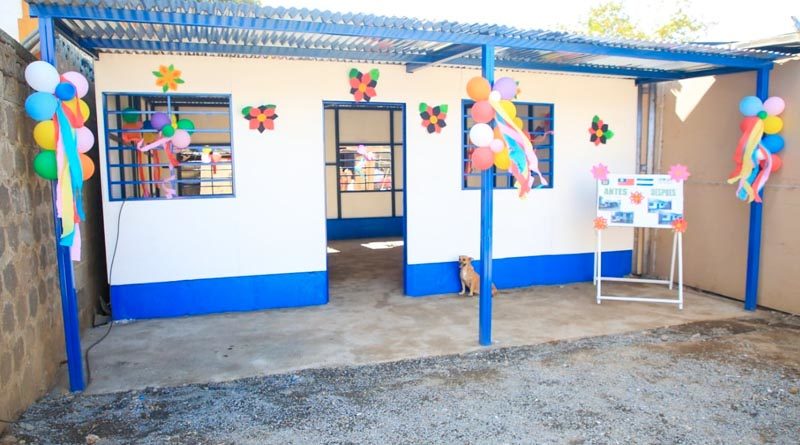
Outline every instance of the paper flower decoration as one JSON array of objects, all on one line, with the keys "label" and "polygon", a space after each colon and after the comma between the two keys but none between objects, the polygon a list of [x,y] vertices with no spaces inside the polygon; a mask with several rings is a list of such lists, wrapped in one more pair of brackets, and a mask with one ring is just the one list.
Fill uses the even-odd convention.
[{"label": "paper flower decoration", "polygon": [[445,120],[449,105],[443,104],[433,107],[431,107],[424,102],[419,104],[420,116],[422,119],[422,126],[425,127],[429,134],[436,133],[440,133],[442,129],[446,126]]},{"label": "paper flower decoration", "polygon": [[180,77],[182,71],[174,69],[174,65],[170,64],[169,66],[160,65],[158,71],[152,72],[156,79],[156,85],[162,88],[162,92],[166,92],[169,90],[176,91],[179,84],[183,84],[185,82]]},{"label": "paper flower decoration", "polygon": [[594,218],[593,222],[593,226],[595,230],[603,230],[607,228],[608,226],[608,222],[606,218],[601,216]]},{"label": "paper flower decoration", "polygon": [[275,112],[277,105],[269,104],[256,107],[251,107],[249,106],[242,109],[242,113],[244,118],[250,121],[248,126],[252,130],[258,130],[261,134],[266,130],[274,130],[274,120],[278,118],[278,116]]},{"label": "paper flower decoration", "polygon": [[684,233],[686,230],[688,225],[685,219],[683,218],[677,218],[671,222],[672,227],[674,231],[680,233]]},{"label": "paper flower decoration", "polygon": [[601,163],[592,167],[591,171],[592,175],[595,180],[600,180],[602,181],[607,180],[607,175],[609,174],[609,170],[607,166]]},{"label": "paper flower decoration", "polygon": [[352,68],[349,73],[350,90],[350,94],[352,94],[356,102],[364,101],[368,102],[377,95],[375,88],[380,75],[378,69],[373,69],[366,73],[361,73],[357,68]]},{"label": "paper flower decoration", "polygon": [[672,180],[679,182],[685,181],[689,178],[690,174],[687,166],[680,164],[675,165],[671,166],[668,173]]},{"label": "paper flower decoration", "polygon": [[590,134],[590,142],[593,142],[595,146],[597,146],[602,143],[602,144],[606,144],[614,135],[613,131],[609,130],[608,124],[604,123],[599,117],[600,116],[595,115],[592,120],[592,124],[588,130]]},{"label": "paper flower decoration", "polygon": [[630,196],[630,200],[633,204],[638,205],[643,201],[644,197],[641,192],[635,191]]}]

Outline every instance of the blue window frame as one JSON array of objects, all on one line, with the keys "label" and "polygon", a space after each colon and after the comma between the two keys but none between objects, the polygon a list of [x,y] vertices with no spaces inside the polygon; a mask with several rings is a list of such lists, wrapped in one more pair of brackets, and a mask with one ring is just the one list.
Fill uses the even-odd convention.
[{"label": "blue window frame", "polygon": [[[110,201],[176,198],[192,198],[234,196],[234,178],[231,121],[231,95],[196,94],[103,93],[103,105],[107,167],[108,193]],[[137,143],[142,139],[145,145],[157,138],[157,132],[149,126],[149,121],[155,113],[165,113],[176,120],[187,119],[193,122],[195,128],[191,135],[191,144],[183,149],[172,149],[172,157],[161,147],[142,152],[137,149]]]},{"label": "blue window frame", "polygon": [[[544,186],[537,177],[534,184],[535,188],[553,188],[554,132],[554,105],[550,103],[522,102],[514,102],[517,110],[517,115],[523,122],[527,131],[531,135],[532,143],[539,161],[539,169],[547,182]],[[462,100],[462,161],[461,165],[462,189],[480,189],[481,183],[481,172],[471,168],[470,154],[476,147],[470,143],[468,133],[474,123],[469,112],[473,104],[472,100]],[[492,170],[495,189],[514,189],[514,182],[512,175],[506,171],[498,171],[493,165]]]}]

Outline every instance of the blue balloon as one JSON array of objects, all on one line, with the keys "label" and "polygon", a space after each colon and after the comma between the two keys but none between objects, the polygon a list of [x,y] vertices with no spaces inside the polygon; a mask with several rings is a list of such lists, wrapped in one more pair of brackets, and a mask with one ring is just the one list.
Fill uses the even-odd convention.
[{"label": "blue balloon", "polygon": [[780,152],[784,148],[785,144],[784,140],[781,135],[775,134],[770,134],[764,136],[761,141],[761,145],[773,154]]},{"label": "blue balloon", "polygon": [[763,111],[763,103],[758,97],[754,96],[745,96],[741,101],[739,105],[740,112],[745,116],[756,116],[761,111]]},{"label": "blue balloon", "polygon": [[55,89],[55,95],[63,101],[67,101],[73,99],[76,95],[76,89],[71,83],[67,82],[62,82],[57,85]]},{"label": "blue balloon", "polygon": [[37,121],[42,121],[51,119],[55,113],[58,106],[58,101],[54,95],[50,93],[40,92],[35,92],[28,97],[25,102],[25,109],[30,117]]}]

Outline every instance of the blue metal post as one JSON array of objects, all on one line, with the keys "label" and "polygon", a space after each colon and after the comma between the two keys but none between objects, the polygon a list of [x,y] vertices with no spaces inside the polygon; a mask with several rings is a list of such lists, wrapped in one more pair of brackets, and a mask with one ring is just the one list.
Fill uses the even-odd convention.
[{"label": "blue metal post", "polygon": [[[61,222],[56,213],[56,182],[51,180],[52,207],[55,233],[57,262],[59,274],[59,282],[62,305],[62,313],[70,389],[72,392],[85,390],[81,351],[77,296],[74,286],[74,276],[69,247],[61,246],[59,242],[61,235]],[[55,31],[53,19],[49,17],[39,17],[39,28],[41,59],[55,66],[57,65],[55,49]]]},{"label": "blue metal post", "polygon": [[[493,169],[489,168],[481,173],[481,230],[480,253],[480,270],[479,321],[479,344],[486,346],[491,345],[492,303],[492,243],[493,221],[493,194],[494,186]],[[494,46],[484,45],[482,49],[482,75],[492,84],[494,80]]]},{"label": "blue metal post", "polygon": [[[751,202],[750,209],[748,247],[746,278],[745,303],[744,308],[749,311],[756,310],[758,299],[759,271],[760,265],[761,242],[762,228],[762,209],[763,203]],[[762,68],[757,71],[757,77],[756,94],[762,101],[768,99],[769,89],[769,80],[770,68]],[[763,199],[763,189],[761,195]]]}]

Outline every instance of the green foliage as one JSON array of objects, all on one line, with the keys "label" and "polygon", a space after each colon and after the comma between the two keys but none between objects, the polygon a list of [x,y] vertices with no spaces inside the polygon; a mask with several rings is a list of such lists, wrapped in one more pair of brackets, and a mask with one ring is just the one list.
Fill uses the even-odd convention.
[{"label": "green foliage", "polygon": [[685,12],[686,0],[668,3],[674,8],[671,12],[664,11],[664,3],[660,4],[661,15],[667,17],[653,31],[649,32],[641,29],[630,17],[621,1],[612,0],[601,3],[591,8],[587,18],[580,23],[580,31],[592,36],[629,38],[633,39],[687,41],[698,37],[700,33],[706,29],[707,25],[700,21],[691,17]]}]

